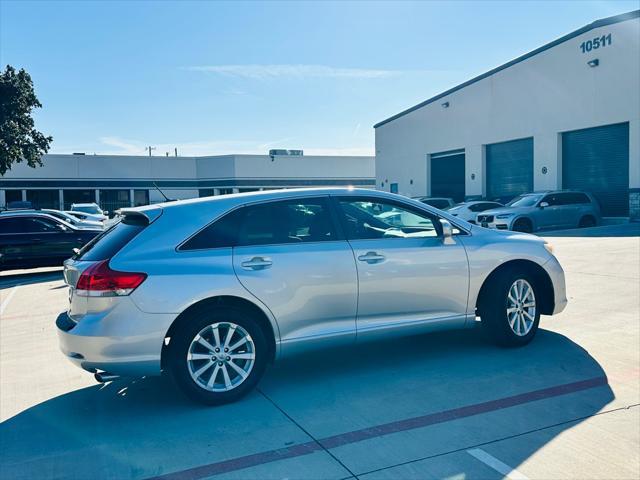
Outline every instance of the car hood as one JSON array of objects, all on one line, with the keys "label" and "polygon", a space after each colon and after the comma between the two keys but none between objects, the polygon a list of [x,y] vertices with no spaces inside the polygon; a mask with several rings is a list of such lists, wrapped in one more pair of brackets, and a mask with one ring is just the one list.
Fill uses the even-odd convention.
[{"label": "car hood", "polygon": [[514,214],[525,213],[530,211],[532,207],[502,207],[500,208],[491,209],[480,213],[477,215],[492,215],[496,216],[502,214]]}]

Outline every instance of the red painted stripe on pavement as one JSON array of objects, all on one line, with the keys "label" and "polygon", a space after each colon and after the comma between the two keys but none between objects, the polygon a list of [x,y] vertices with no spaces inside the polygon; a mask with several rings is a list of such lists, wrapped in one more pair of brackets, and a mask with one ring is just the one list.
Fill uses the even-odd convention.
[{"label": "red painted stripe on pavement", "polygon": [[218,474],[247,468],[280,460],[306,455],[324,449],[330,449],[349,444],[394,433],[420,428],[436,424],[495,411],[536,401],[560,396],[602,386],[608,385],[607,378],[603,376],[582,381],[565,384],[471,405],[388,423],[372,427],[336,435],[315,441],[308,442],[290,447],[262,452],[158,476],[149,480],[195,480]]}]

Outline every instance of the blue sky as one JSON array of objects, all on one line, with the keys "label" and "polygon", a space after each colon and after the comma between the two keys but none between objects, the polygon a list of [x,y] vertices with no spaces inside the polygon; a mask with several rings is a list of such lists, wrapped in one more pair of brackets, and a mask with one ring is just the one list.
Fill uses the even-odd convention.
[{"label": "blue sky", "polygon": [[303,148],[307,154],[374,154],[374,123],[595,20],[639,8],[639,1],[499,2],[281,2],[58,2],[51,0],[40,2],[0,0],[0,64],[27,68],[35,82],[37,94],[45,107],[36,113],[37,128],[54,137],[52,153],[84,151],[88,153],[144,154],[146,145],[157,146],[156,155],[178,148],[180,154],[266,153],[269,148]]}]

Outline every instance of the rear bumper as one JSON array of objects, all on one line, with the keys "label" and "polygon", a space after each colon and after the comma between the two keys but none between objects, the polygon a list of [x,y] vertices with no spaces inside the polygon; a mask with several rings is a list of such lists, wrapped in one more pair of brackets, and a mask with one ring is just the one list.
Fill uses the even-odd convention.
[{"label": "rear bumper", "polygon": [[560,313],[566,308],[568,302],[566,294],[566,288],[564,271],[555,256],[552,256],[543,266],[552,282],[554,295],[554,305],[552,315]]},{"label": "rear bumper", "polygon": [[60,349],[67,358],[77,366],[89,372],[104,371],[123,376],[146,376],[159,375],[161,371],[161,354],[164,337],[168,328],[164,326],[165,322],[171,323],[172,318],[164,315],[139,314],[152,318],[143,323],[149,325],[155,323],[154,327],[145,332],[140,330],[140,323],[132,316],[116,319],[98,315],[88,315],[78,322],[74,321],[65,311],[57,317],[56,322]]}]

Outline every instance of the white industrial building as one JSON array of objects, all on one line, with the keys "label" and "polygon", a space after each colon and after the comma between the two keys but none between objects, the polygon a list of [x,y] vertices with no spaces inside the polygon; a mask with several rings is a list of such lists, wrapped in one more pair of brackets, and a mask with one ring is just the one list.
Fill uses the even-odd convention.
[{"label": "white industrial building", "polygon": [[604,216],[640,218],[640,10],[599,20],[387,119],[375,125],[377,187],[411,196],[425,195],[453,197],[457,200],[476,197],[507,199],[524,192],[552,189],[579,189],[593,192],[600,202]]},{"label": "white industrial building", "polygon": [[43,155],[43,167],[32,168],[23,163],[15,164],[0,180],[0,208],[12,201],[28,200],[38,208],[69,209],[72,203],[96,202],[109,212],[119,208],[160,202],[165,199],[155,185],[170,199],[180,199],[266,189],[302,187],[339,186],[375,187],[375,157],[363,156],[307,156],[298,151],[275,151],[268,155],[231,155],[195,157],[121,156],[74,154],[67,155],[55,154]]}]

